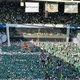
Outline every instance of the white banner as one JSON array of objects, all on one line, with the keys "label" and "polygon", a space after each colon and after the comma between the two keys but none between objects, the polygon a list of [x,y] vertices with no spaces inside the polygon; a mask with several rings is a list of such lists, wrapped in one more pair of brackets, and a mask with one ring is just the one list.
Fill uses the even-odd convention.
[{"label": "white banner", "polygon": [[64,13],[78,13],[78,4],[65,4]]},{"label": "white banner", "polygon": [[58,3],[49,3],[45,4],[45,11],[52,12],[58,12]]},{"label": "white banner", "polygon": [[39,12],[39,3],[37,2],[25,2],[25,12],[32,12],[30,13],[34,12],[32,13]]}]

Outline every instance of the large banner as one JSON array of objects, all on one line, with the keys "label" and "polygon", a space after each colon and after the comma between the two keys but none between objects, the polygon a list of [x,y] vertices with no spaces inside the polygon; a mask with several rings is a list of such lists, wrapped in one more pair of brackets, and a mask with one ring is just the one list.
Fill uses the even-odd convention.
[{"label": "large banner", "polygon": [[45,11],[52,12],[58,12],[58,3],[46,3],[45,6]]},{"label": "large banner", "polygon": [[67,3],[69,4],[65,3],[64,13],[78,13],[78,4],[71,4]]},{"label": "large banner", "polygon": [[32,13],[33,12],[36,13],[34,12],[39,12],[39,3],[37,2],[25,2],[25,12],[31,13],[30,12]]}]

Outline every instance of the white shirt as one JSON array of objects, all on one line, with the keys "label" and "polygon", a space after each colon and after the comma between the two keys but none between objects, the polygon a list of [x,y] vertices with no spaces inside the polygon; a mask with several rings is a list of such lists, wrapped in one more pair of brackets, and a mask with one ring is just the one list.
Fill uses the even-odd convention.
[{"label": "white shirt", "polygon": [[7,38],[7,37],[4,33],[2,36],[2,42],[6,42]]}]

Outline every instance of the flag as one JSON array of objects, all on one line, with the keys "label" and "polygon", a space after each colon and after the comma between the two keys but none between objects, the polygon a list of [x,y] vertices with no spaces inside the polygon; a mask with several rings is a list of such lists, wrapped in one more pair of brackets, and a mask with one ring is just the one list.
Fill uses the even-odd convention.
[{"label": "flag", "polygon": [[78,13],[78,4],[68,4],[70,3],[66,4],[68,3],[65,4],[64,13]]},{"label": "flag", "polygon": [[58,12],[58,3],[46,3],[45,6],[45,11],[52,12]]}]

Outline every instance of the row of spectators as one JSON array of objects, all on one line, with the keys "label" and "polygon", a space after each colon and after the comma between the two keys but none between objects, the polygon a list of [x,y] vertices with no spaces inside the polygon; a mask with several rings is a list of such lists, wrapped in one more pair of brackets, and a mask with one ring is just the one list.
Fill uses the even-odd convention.
[{"label": "row of spectators", "polygon": [[27,36],[32,36],[30,35],[35,36],[39,36],[37,35],[42,36],[51,36],[49,35],[54,36],[52,35],[56,36],[54,35],[60,35],[58,36],[62,35],[66,35],[67,31],[66,33],[66,29],[62,29],[50,28],[45,28],[39,29],[33,28],[35,29],[25,28],[10,28],[10,36],[20,35]]},{"label": "row of spectators", "polygon": [[80,15],[78,14],[68,14],[59,12],[57,13],[48,13],[48,18],[45,18],[44,3],[45,2],[41,3],[43,2],[40,2],[40,12],[38,13],[25,13],[25,7],[21,7],[19,2],[0,2],[0,23],[33,23],[31,24],[36,23],[42,23],[43,24],[47,23],[51,24],[49,23],[55,24],[59,23],[60,24],[74,24],[79,25],[80,24],[79,19],[80,19]]}]

